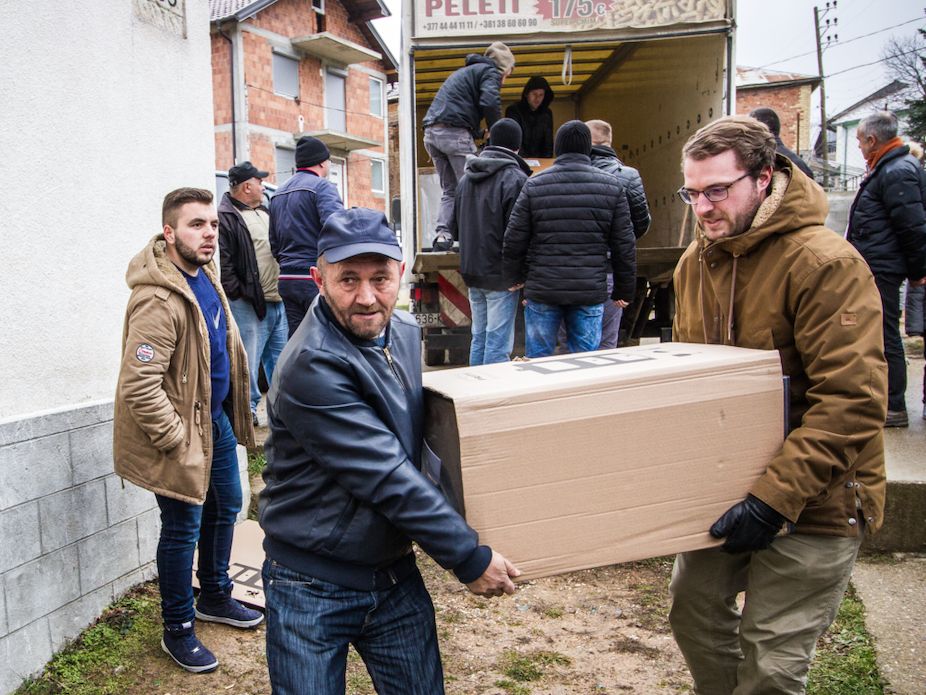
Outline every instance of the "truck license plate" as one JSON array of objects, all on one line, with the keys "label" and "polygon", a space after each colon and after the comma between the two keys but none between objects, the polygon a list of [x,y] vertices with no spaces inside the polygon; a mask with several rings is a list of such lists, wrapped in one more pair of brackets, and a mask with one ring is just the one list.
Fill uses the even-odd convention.
[{"label": "truck license plate", "polygon": [[425,313],[427,314],[418,313],[414,315],[419,326],[428,327],[438,326],[442,325],[439,313]]}]

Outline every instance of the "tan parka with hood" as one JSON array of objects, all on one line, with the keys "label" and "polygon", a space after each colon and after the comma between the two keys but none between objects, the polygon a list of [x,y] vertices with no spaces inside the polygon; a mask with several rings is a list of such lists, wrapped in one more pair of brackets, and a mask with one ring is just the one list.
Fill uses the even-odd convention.
[{"label": "tan parka with hood", "polygon": [[[212,451],[210,351],[208,329],[198,303],[185,278],[167,257],[164,237],[158,234],[130,263],[125,278],[132,291],[124,318],[123,353],[114,406],[114,465],[117,475],[158,494],[194,504],[204,503],[211,472]],[[246,353],[217,275],[214,261],[201,268],[216,289],[227,317],[227,347],[230,367],[229,418],[240,445],[253,446],[254,436],[249,403],[249,381]]]},{"label": "tan parka with hood", "polygon": [[677,300],[674,336],[677,341],[724,344],[779,351],[783,372],[790,377],[790,434],[750,492],[796,524],[796,532],[840,536],[858,536],[861,515],[870,533],[882,524],[886,482],[883,449],[883,425],[886,413],[886,366],[883,354],[881,302],[871,273],[862,257],[841,236],[823,226],[828,208],[824,191],[779,155],[768,195],[760,207],[750,228],[744,234],[711,242],[701,235],[688,247],[675,270],[674,283]]}]

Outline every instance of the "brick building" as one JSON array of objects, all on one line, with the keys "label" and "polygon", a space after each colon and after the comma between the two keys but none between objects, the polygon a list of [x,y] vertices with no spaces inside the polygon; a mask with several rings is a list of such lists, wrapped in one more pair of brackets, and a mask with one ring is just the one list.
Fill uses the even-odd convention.
[{"label": "brick building", "polygon": [[769,107],[776,111],[781,122],[781,138],[786,146],[799,153],[805,153],[810,149],[811,135],[811,94],[820,84],[821,80],[819,76],[774,71],[738,66],[736,84],[736,113],[745,115],[760,107]]},{"label": "brick building", "polygon": [[293,174],[296,141],[303,135],[312,135],[326,142],[332,154],[331,179],[338,187],[345,205],[387,210],[389,196],[389,155],[386,98],[387,84],[396,80],[397,63],[370,21],[390,14],[381,0],[210,0],[216,170],[224,170],[246,159],[270,173],[269,182],[279,185]]}]

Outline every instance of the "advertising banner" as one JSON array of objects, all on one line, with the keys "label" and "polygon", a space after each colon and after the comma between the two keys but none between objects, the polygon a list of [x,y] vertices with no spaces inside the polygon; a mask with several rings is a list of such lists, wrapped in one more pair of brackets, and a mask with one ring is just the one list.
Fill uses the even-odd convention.
[{"label": "advertising banner", "polygon": [[650,28],[674,25],[695,24],[725,19],[726,0],[415,0],[415,36],[419,38],[551,32],[576,32],[624,28]]}]

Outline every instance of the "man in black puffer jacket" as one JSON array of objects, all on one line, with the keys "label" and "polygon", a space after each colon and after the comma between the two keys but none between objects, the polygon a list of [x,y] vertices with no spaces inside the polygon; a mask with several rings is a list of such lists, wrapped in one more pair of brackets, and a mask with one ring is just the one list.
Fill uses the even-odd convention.
[{"label": "man in black puffer jacket", "polygon": [[525,310],[526,350],[528,358],[553,354],[560,323],[565,320],[569,352],[597,350],[601,335],[603,304],[608,298],[607,277],[610,268],[615,278],[610,298],[623,309],[632,300],[635,284],[635,240],[624,186],[617,178],[590,165],[591,133],[582,121],[569,121],[557,131],[554,148],[557,158],[553,167],[527,180],[515,205],[505,234],[503,254],[505,274],[523,285],[528,302]]},{"label": "man in black puffer jacket", "polygon": [[908,419],[905,403],[906,369],[904,350],[899,327],[900,287],[906,277],[912,286],[922,285],[926,279],[926,176],[922,167],[897,136],[897,119],[891,112],[882,111],[862,119],[857,130],[859,147],[868,164],[868,174],[860,186],[850,210],[847,238],[865,258],[873,274],[882,299],[885,356],[888,363],[888,410],[885,427],[907,427]]},{"label": "man in black puffer jacket", "polygon": [[449,250],[452,243],[450,224],[457,184],[462,176],[467,158],[477,152],[474,139],[483,137],[481,122],[484,118],[488,129],[501,117],[500,88],[506,77],[512,72],[515,62],[513,54],[505,44],[495,41],[486,50],[484,55],[468,54],[464,67],[451,74],[439,89],[422,122],[424,130],[424,145],[436,168],[442,191],[432,248],[437,251]]},{"label": "man in black puffer jacket", "polygon": [[532,170],[518,154],[522,133],[518,123],[508,117],[495,122],[490,131],[490,145],[477,157],[470,159],[457,190],[452,227],[460,243],[460,273],[468,288],[472,320],[470,366],[508,361],[513,347],[519,292],[508,290],[514,283],[502,272],[502,247],[505,229],[518,196]]}]

